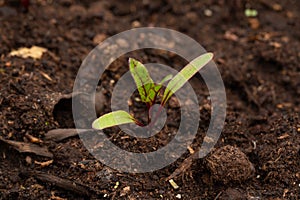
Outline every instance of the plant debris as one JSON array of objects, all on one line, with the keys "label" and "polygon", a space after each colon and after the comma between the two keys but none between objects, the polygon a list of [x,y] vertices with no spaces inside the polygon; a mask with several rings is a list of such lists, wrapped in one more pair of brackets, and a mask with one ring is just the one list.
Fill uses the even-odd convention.
[{"label": "plant debris", "polygon": [[37,59],[41,59],[41,58],[43,54],[44,53],[48,51],[47,49],[42,47],[37,46],[33,46],[30,48],[23,47],[18,49],[19,50],[14,50],[9,53],[9,56],[16,56],[24,58],[26,58],[30,57],[37,60]]},{"label": "plant debris", "polygon": [[7,140],[5,139],[0,136],[0,141],[1,141],[12,146],[13,148],[22,153],[31,153],[42,156],[52,158],[53,156],[53,155],[48,149],[46,146],[39,146],[35,144],[30,143],[20,142],[9,140]]}]

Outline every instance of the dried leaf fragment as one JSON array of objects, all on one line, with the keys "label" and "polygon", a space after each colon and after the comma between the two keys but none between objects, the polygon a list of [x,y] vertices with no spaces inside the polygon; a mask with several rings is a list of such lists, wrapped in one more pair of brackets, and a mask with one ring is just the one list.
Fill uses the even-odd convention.
[{"label": "dried leaf fragment", "polygon": [[120,193],[120,197],[126,196],[130,191],[130,186],[125,186],[127,187],[124,187]]},{"label": "dried leaf fragment", "polygon": [[47,49],[42,47],[37,46],[33,46],[30,48],[23,47],[18,49],[19,50],[14,50],[9,53],[9,56],[16,56],[24,58],[26,58],[30,57],[34,59],[41,59],[41,58],[43,54],[44,53],[48,51]]},{"label": "dried leaf fragment", "polygon": [[53,79],[47,74],[45,72],[39,71],[41,75],[45,78],[50,81],[53,81]]},{"label": "dried leaf fragment", "polygon": [[42,167],[46,167],[53,163],[53,160],[49,160],[44,162],[34,161],[35,165],[36,164],[40,165]]},{"label": "dried leaf fragment", "polygon": [[170,179],[169,182],[174,189],[178,189],[179,187],[176,182],[172,179]]},{"label": "dried leaf fragment", "polygon": [[224,35],[224,38],[231,41],[238,41],[239,37],[235,34],[230,31],[226,31]]},{"label": "dried leaf fragment", "polygon": [[42,140],[27,133],[26,132],[25,136],[31,143],[35,143],[40,144],[44,142]]},{"label": "dried leaf fragment", "polygon": [[190,146],[188,146],[187,149],[189,150],[190,154],[194,154],[195,153],[194,149]]},{"label": "dried leaf fragment", "polygon": [[281,140],[286,138],[290,136],[288,133],[284,133],[284,134],[278,137],[277,138]]}]

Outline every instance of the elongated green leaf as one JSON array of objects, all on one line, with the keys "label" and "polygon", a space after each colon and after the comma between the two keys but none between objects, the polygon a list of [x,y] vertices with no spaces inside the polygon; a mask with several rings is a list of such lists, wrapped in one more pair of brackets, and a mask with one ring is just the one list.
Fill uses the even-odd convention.
[{"label": "elongated green leaf", "polygon": [[213,55],[212,53],[207,53],[198,57],[193,60],[180,71],[168,84],[164,92],[163,98],[162,101],[162,105],[164,105],[173,94],[178,90],[193,76],[203,67],[212,59]]},{"label": "elongated green leaf", "polygon": [[[131,75],[132,75],[135,82],[140,95],[142,101],[147,103],[149,98],[147,98],[149,95],[150,90],[151,90],[154,85],[154,83],[149,74],[148,71],[144,65],[138,61],[132,58],[129,59],[129,64]],[[150,96],[153,98],[155,97]]]},{"label": "elongated green leaf", "polygon": [[170,74],[168,75],[161,80],[159,84],[160,85],[161,85],[167,81],[171,80],[173,76]]},{"label": "elongated green leaf", "polygon": [[135,123],[136,121],[130,114],[125,111],[119,110],[120,111],[116,111],[102,115],[101,117],[97,119],[92,123],[92,127],[95,129],[99,129],[100,130],[114,126],[124,124],[131,123]]}]

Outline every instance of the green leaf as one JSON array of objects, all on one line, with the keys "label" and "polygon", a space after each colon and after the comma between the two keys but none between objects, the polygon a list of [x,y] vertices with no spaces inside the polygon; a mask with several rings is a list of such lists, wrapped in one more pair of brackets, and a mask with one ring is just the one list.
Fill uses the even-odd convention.
[{"label": "green leaf", "polygon": [[158,95],[159,91],[161,90],[162,86],[163,83],[169,80],[173,77],[172,75],[168,75],[162,79],[159,84],[154,84],[150,90],[149,89],[149,93],[147,97],[146,96],[146,101],[149,102],[150,102],[150,106],[153,105],[155,100]]},{"label": "green leaf", "polygon": [[168,84],[164,92],[164,93],[161,105],[162,104],[163,106],[173,94],[178,90],[193,76],[203,67],[212,59],[213,55],[212,53],[207,53],[198,57],[193,60],[180,71]]},{"label": "green leaf", "polygon": [[160,85],[160,88],[154,87],[152,87],[149,91],[148,96],[146,96],[146,102],[151,104],[149,105],[152,106],[156,98],[157,94],[161,87]]},{"label": "green leaf", "polygon": [[165,77],[160,81],[159,85],[163,85],[164,82],[165,84],[165,82],[170,80],[170,78],[171,80],[173,76],[170,74]]},{"label": "green leaf", "polygon": [[135,82],[142,101],[146,103],[149,103],[149,99],[154,99],[153,93],[152,91],[150,95],[150,91],[154,86],[155,85],[148,72],[148,71],[144,65],[138,61],[132,58],[129,58],[129,64],[131,75],[132,75]]},{"label": "green leaf", "polygon": [[130,114],[125,111],[119,110],[120,111],[116,111],[102,115],[101,117],[97,119],[92,123],[92,127],[95,129],[99,129],[100,130],[114,126],[124,124],[131,123],[135,123],[137,122]]}]

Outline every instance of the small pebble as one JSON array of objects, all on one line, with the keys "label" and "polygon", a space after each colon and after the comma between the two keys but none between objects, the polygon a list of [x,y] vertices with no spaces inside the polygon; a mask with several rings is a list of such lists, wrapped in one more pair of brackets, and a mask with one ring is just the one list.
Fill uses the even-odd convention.
[{"label": "small pebble", "polygon": [[131,25],[133,27],[131,28],[136,28],[141,27],[141,23],[138,21],[133,21]]},{"label": "small pebble", "polygon": [[128,42],[124,39],[119,38],[119,39],[116,40],[116,42],[120,47],[124,48],[128,48],[129,46]]},{"label": "small pebble", "polygon": [[251,28],[255,30],[259,28],[260,24],[259,20],[256,18],[249,18],[248,21],[250,25]]},{"label": "small pebble", "polygon": [[211,17],[213,14],[212,10],[208,9],[205,9],[204,11],[204,15],[208,17]]},{"label": "small pebble", "polygon": [[107,35],[103,34],[97,34],[95,37],[94,35],[93,42],[96,46],[97,45],[103,41],[107,38]]},{"label": "small pebble", "polygon": [[273,10],[276,11],[281,11],[282,10],[282,6],[279,4],[276,3],[272,5]]},{"label": "small pebble", "polygon": [[30,156],[26,156],[25,161],[27,162],[25,163],[32,164],[32,158]]}]

